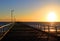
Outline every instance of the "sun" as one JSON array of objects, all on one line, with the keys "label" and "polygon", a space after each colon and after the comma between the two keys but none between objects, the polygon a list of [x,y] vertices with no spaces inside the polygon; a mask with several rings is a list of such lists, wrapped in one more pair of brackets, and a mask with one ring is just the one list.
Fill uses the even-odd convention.
[{"label": "sun", "polygon": [[48,12],[47,20],[50,22],[55,22],[56,20],[56,16],[55,12],[50,12],[49,14]]}]

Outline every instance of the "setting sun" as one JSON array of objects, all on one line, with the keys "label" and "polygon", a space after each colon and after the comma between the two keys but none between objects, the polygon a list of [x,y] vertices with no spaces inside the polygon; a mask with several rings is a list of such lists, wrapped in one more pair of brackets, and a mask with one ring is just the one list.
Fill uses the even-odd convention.
[{"label": "setting sun", "polygon": [[49,14],[48,12],[47,20],[50,22],[55,22],[57,20],[57,16],[56,16],[55,12],[50,12]]}]

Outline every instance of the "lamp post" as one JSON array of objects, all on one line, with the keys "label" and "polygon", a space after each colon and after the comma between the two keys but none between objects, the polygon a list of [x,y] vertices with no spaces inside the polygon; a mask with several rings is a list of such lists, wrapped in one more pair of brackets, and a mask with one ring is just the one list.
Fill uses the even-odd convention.
[{"label": "lamp post", "polygon": [[13,14],[14,10],[11,10],[11,23],[13,20]]}]

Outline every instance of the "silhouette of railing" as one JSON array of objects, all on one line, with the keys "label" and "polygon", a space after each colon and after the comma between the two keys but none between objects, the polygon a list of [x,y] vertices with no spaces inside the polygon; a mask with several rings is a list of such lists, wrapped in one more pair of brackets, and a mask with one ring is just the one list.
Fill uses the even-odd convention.
[{"label": "silhouette of railing", "polygon": [[[40,30],[45,34],[47,34],[47,40],[49,41],[50,37],[52,39],[51,37],[53,37],[57,40],[56,41],[58,41],[59,38],[60,40],[60,34],[58,29],[60,26],[52,26],[41,24],[37,24],[31,25],[32,24],[28,25],[31,26],[39,30]],[[40,37],[41,39],[42,34]],[[44,36],[43,35],[43,37],[44,37]]]},{"label": "silhouette of railing", "polygon": [[9,30],[13,27],[14,23],[11,23],[4,25],[0,27],[0,40],[6,35]]},{"label": "silhouette of railing", "polygon": [[59,33],[58,27],[60,27],[60,26],[53,26],[45,25],[37,24],[35,25],[29,25],[37,29],[39,29],[46,32],[51,33],[52,33],[52,32],[57,34],[58,37],[58,31]]}]

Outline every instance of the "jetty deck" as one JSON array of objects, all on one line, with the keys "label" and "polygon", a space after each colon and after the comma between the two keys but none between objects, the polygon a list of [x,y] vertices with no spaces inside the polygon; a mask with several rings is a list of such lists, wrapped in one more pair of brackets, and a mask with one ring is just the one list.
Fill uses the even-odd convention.
[{"label": "jetty deck", "polygon": [[18,22],[14,24],[14,25],[9,31],[1,40],[2,41],[60,41],[60,38],[50,34],[46,32],[42,31],[39,29],[37,29],[31,26],[21,23]]}]

